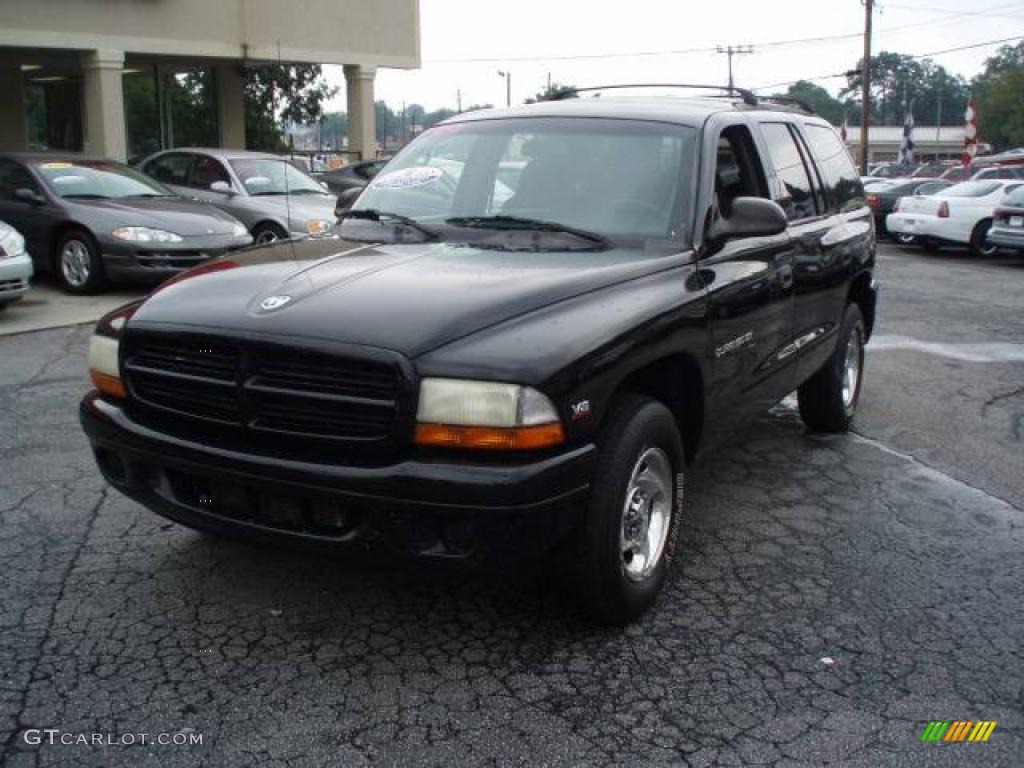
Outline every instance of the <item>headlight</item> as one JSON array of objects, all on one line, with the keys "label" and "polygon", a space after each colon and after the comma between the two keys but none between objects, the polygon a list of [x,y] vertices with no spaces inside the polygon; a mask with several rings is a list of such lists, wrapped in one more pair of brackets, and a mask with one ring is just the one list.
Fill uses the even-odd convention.
[{"label": "headlight", "polygon": [[182,242],[182,237],[172,232],[146,227],[129,226],[117,228],[111,233],[114,238],[131,242],[144,243],[154,242],[157,243],[175,243]]},{"label": "headlight", "polygon": [[0,236],[0,259],[18,256],[24,253],[24,247],[25,241],[21,234],[14,230],[10,230],[6,235]]},{"label": "headlight", "polygon": [[114,398],[124,399],[128,396],[120,376],[119,361],[119,338],[128,319],[134,314],[141,302],[136,302],[117,309],[100,319],[90,340],[88,355],[88,365],[90,378],[95,387],[103,393]]},{"label": "headlight", "polygon": [[232,232],[233,236],[240,237],[248,235],[248,229],[242,224],[237,222],[233,225]]},{"label": "headlight", "polygon": [[536,390],[518,385],[492,382],[450,379],[428,378],[421,382],[415,442],[420,445],[466,448],[518,450],[539,449],[563,443],[564,432],[556,409],[548,398]]},{"label": "headlight", "polygon": [[306,222],[306,229],[307,233],[313,235],[322,234],[330,230],[333,226],[334,222],[329,220],[311,219]]}]

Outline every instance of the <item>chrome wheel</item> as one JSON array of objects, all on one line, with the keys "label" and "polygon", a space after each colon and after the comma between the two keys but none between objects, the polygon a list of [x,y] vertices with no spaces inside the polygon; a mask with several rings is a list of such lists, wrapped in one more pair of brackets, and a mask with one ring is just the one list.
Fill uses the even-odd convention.
[{"label": "chrome wheel", "polygon": [[91,256],[88,248],[81,240],[72,239],[65,242],[61,251],[60,258],[61,272],[67,284],[75,288],[81,288],[88,282],[91,272]]},{"label": "chrome wheel", "polygon": [[844,409],[849,413],[852,409],[856,401],[861,374],[863,347],[861,329],[858,324],[852,331],[846,347],[842,384],[842,399]]},{"label": "chrome wheel", "polygon": [[641,455],[633,468],[623,503],[620,536],[621,565],[624,573],[630,580],[637,581],[645,579],[658,564],[663,554],[671,522],[672,506],[672,472],[670,460],[664,451],[659,448],[648,448]]}]

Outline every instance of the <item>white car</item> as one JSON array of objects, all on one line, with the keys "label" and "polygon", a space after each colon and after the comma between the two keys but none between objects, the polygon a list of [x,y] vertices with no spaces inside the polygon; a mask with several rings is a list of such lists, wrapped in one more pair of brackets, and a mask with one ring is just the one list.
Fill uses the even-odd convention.
[{"label": "white car", "polygon": [[973,256],[985,256],[993,254],[998,248],[986,240],[995,210],[1009,193],[1024,186],[1024,181],[994,180],[960,182],[928,197],[901,197],[894,210],[886,219],[887,230],[896,234],[914,236],[918,242],[933,248],[945,244],[968,245]]},{"label": "white car", "polygon": [[33,271],[33,261],[25,249],[25,241],[20,232],[0,221],[0,311],[9,304],[20,299],[28,292]]}]

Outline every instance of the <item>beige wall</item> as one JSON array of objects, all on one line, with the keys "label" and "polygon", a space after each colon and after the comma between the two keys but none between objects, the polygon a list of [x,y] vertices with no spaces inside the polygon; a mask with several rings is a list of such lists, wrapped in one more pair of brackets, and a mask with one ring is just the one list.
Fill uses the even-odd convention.
[{"label": "beige wall", "polygon": [[270,60],[331,64],[360,64],[385,67],[410,68],[419,66],[419,0],[0,0],[0,47],[120,50],[130,54],[154,54],[193,57],[200,56]]}]

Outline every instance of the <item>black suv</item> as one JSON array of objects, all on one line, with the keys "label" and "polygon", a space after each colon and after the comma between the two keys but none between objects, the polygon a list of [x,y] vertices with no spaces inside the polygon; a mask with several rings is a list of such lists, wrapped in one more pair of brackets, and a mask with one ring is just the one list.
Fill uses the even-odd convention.
[{"label": "black suv", "polygon": [[518,108],[468,113],[427,131],[398,154],[367,188],[329,236],[257,248],[197,268],[100,321],[90,347],[90,371],[96,387],[81,403],[81,419],[106,480],[153,511],[196,529],[333,548],[391,550],[428,558],[470,560],[529,554],[569,563],[589,614],[608,623],[627,623],[652,604],[662,584],[679,534],[686,466],[698,451],[797,388],[801,415],[811,430],[844,431],[855,413],[875,310],[874,225],[849,155],[831,125],[805,111],[752,98],[606,97],[571,97]]}]

